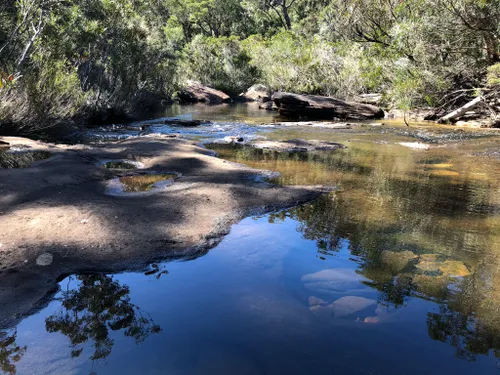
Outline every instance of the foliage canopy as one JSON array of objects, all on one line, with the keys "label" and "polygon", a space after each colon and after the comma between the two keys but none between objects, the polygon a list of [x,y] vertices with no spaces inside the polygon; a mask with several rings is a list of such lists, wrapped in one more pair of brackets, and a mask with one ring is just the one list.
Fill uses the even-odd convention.
[{"label": "foliage canopy", "polygon": [[256,83],[266,84],[273,90],[285,90],[350,98],[361,93],[382,92],[387,104],[402,108],[424,105],[438,106],[442,97],[455,90],[474,90],[496,82],[500,51],[500,0],[171,0],[5,0],[0,6],[0,123],[22,124],[30,131],[36,118],[37,127],[77,118],[89,119],[93,114],[110,112],[131,114],[140,110],[149,110],[169,100],[185,79],[195,79],[235,95]]}]

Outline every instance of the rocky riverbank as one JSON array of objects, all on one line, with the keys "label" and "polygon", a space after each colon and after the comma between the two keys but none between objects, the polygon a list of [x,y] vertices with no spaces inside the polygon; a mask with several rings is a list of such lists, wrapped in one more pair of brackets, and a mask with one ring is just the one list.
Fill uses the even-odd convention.
[{"label": "rocky riverbank", "polygon": [[[218,243],[233,223],[250,214],[262,213],[308,201],[318,196],[324,189],[320,187],[279,187],[264,181],[268,173],[218,159],[208,150],[186,140],[159,136],[153,136],[127,140],[98,147],[47,144],[22,138],[2,138],[10,147],[31,152],[45,152],[47,158],[35,162],[27,168],[0,169],[0,224],[2,228],[0,243],[0,293],[1,309],[0,326],[9,326],[16,317],[22,316],[45,300],[46,295],[56,288],[59,278],[70,273],[93,271],[114,271],[143,267],[158,259],[199,256]],[[117,182],[123,189],[122,194],[112,194]],[[21,279],[23,287],[19,290]]]}]

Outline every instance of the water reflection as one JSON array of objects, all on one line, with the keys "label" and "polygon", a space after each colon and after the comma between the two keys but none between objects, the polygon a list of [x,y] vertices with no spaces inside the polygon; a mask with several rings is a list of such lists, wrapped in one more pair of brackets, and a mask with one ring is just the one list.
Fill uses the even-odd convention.
[{"label": "water reflection", "polygon": [[8,331],[0,332],[0,367],[1,373],[8,375],[15,375],[17,371],[16,370],[16,363],[20,361],[27,350],[27,346],[21,346],[17,345],[16,341],[17,337],[17,331],[15,330],[10,332]]},{"label": "water reflection", "polygon": [[[340,203],[339,192],[331,196],[324,197],[313,203],[269,216],[269,220],[273,223],[288,217],[292,218],[300,223],[298,228],[303,234],[305,238],[315,240],[318,245],[318,251],[321,256],[332,255],[339,251],[346,238],[350,238],[349,249],[351,254],[359,256],[354,260],[360,265],[358,269],[346,275],[337,270],[326,270],[316,274],[303,277],[306,287],[313,290],[315,294],[310,297],[311,310],[317,312],[327,311],[337,317],[354,315],[355,319],[370,323],[381,322],[388,314],[386,308],[400,308],[405,307],[410,296],[434,301],[440,304],[438,312],[428,313],[427,321],[429,336],[433,339],[448,343],[457,349],[456,355],[460,358],[474,361],[479,354],[487,355],[492,349],[497,357],[500,352],[500,301],[498,297],[498,288],[486,280],[500,277],[497,267],[491,275],[491,268],[487,269],[478,264],[473,275],[462,261],[450,259],[442,254],[417,254],[409,250],[389,251],[384,249],[391,243],[390,232],[367,231],[367,221],[361,232],[345,222],[348,207]],[[379,291],[378,301],[352,296],[340,298],[331,303],[317,297],[318,293],[332,291],[354,293],[359,282]],[[397,243],[392,248],[402,248],[409,244]],[[401,238],[401,233],[393,232],[396,237]]]},{"label": "water reflection", "polygon": [[110,336],[110,331],[122,331],[125,336],[134,339],[137,344],[141,343],[150,335],[160,332],[161,328],[155,324],[150,316],[130,301],[128,286],[122,285],[110,276],[95,274],[90,275],[80,275],[75,278],[68,279],[68,288],[62,292],[58,299],[61,303],[61,310],[45,319],[46,329],[49,333],[59,332],[68,337],[71,344],[71,358],[80,357],[85,348],[85,344],[91,342],[93,352],[90,356],[91,360],[103,359],[110,355],[115,341]]},{"label": "water reflection", "polygon": [[[215,146],[215,151],[223,158],[282,173],[277,183],[286,185],[303,184],[329,184],[337,186],[337,190],[313,203],[270,215],[269,222],[276,223],[291,219],[297,221],[304,238],[316,241],[319,259],[326,260],[337,255],[346,242],[353,261],[357,263],[356,277],[352,276],[352,280],[370,287],[378,292],[378,305],[371,300],[356,296],[355,286],[338,279],[338,272],[322,271],[320,280],[303,279],[306,289],[311,289],[310,303],[311,311],[339,317],[339,311],[351,311],[354,318],[369,323],[384,321],[390,309],[404,308],[412,297],[439,303],[439,310],[428,314],[427,322],[429,335],[432,339],[448,343],[456,348],[458,357],[472,361],[480,354],[485,355],[493,350],[496,356],[500,349],[500,263],[497,252],[500,242],[500,186],[499,182],[500,170],[495,165],[485,166],[481,160],[448,156],[444,150],[435,150],[424,153],[412,152],[395,146],[364,143],[352,143],[347,150],[306,154],[265,151],[242,147]],[[331,300],[331,292],[341,290],[353,295]],[[336,280],[327,279],[336,275]]]},{"label": "water reflection", "polygon": [[[491,373],[500,346],[500,263],[497,252],[500,241],[500,168],[441,148],[418,153],[396,145],[352,141],[344,151],[288,154],[222,146],[217,149],[222,157],[258,167],[281,172],[278,184],[334,184],[337,189],[314,202],[277,213],[243,220],[209,254],[191,261],[154,264],[144,273],[126,272],[115,276],[81,275],[64,280],[57,300],[19,325],[17,342],[10,340],[4,352],[20,373],[64,373],[87,374],[92,360],[110,374],[154,373],[217,374],[252,373],[323,374],[327,373],[418,374],[429,372],[447,374]],[[161,329],[143,309],[151,313],[166,332],[135,346]]]}]

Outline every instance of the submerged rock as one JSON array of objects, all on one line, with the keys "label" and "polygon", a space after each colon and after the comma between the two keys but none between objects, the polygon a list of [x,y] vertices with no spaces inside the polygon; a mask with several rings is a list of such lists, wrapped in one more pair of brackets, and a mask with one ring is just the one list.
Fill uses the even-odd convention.
[{"label": "submerged rock", "polygon": [[[310,311],[321,314],[326,314],[328,317],[333,316],[337,318],[344,318],[360,312],[370,307],[375,307],[378,303],[374,300],[356,296],[344,296],[329,304],[323,300],[313,296],[309,297],[309,306]],[[377,312],[373,309],[369,313]]]},{"label": "submerged rock", "polygon": [[384,117],[384,111],[378,107],[368,104],[349,102],[333,98],[313,95],[301,95],[284,92],[278,92],[273,95],[273,101],[279,109],[281,115],[289,117],[304,117],[313,118],[332,119],[336,118],[341,119],[355,119],[359,120],[374,119],[379,119]]},{"label": "submerged rock", "polygon": [[438,273],[439,271],[440,262],[436,261],[428,260],[421,260],[416,264],[416,268],[421,271],[427,273]]},{"label": "submerged rock", "polygon": [[423,254],[419,256],[419,261],[422,262],[437,262],[441,260],[442,258],[443,257],[439,254]]},{"label": "submerged rock", "polygon": [[327,302],[319,298],[312,296],[310,296],[309,299],[309,305],[312,307],[316,306],[325,305],[327,304]]},{"label": "submerged rock", "polygon": [[443,274],[444,275],[450,277],[463,277],[467,276],[471,274],[471,272],[468,268],[463,262],[451,260],[447,260],[449,261],[446,261],[441,265],[439,269]]},{"label": "submerged rock", "polygon": [[251,146],[255,148],[262,149],[277,151],[294,152],[323,151],[334,150],[338,149],[345,148],[345,146],[341,144],[333,142],[315,140],[293,139],[294,140],[280,141],[258,141],[250,143]]},{"label": "submerged rock", "polygon": [[368,307],[377,305],[376,301],[362,297],[352,296],[347,296],[339,299],[334,302],[331,307],[336,317],[343,317],[348,316],[361,311]]},{"label": "submerged rock", "polygon": [[271,100],[271,95],[269,90],[266,86],[259,84],[257,84],[252,86],[244,93],[240,94],[240,99],[247,101],[253,101],[265,103],[266,102],[270,102]]},{"label": "submerged rock", "polygon": [[227,103],[231,102],[231,98],[223,92],[203,85],[199,82],[192,81],[188,81],[185,87],[178,91],[178,97],[181,103],[195,103],[199,102],[211,104],[218,104]]},{"label": "submerged rock", "polygon": [[413,283],[420,292],[432,296],[437,297],[446,294],[449,283],[449,279],[444,276],[433,276],[421,274],[417,274],[412,278]]},{"label": "submerged rock", "polygon": [[370,281],[363,276],[358,274],[355,270],[349,269],[327,269],[311,274],[307,274],[302,277],[302,281],[306,289],[312,291],[316,294],[322,294],[327,293],[327,294],[340,292],[344,293],[349,291],[353,292],[364,289],[361,286],[362,282]]},{"label": "submerged rock", "polygon": [[401,271],[408,266],[409,262],[417,258],[417,256],[411,251],[405,251],[397,252],[385,250],[381,255],[381,261],[393,272],[397,273]]},{"label": "submerged rock", "polygon": [[467,276],[471,274],[471,272],[468,268],[463,262],[455,260],[447,260],[443,261],[441,255],[437,254],[426,254],[421,256],[418,263],[416,264],[416,268],[425,274],[434,274],[434,276],[453,277],[463,277]]}]

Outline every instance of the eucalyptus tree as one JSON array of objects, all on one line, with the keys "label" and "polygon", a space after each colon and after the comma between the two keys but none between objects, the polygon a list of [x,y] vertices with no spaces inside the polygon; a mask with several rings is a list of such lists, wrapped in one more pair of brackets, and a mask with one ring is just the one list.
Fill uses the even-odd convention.
[{"label": "eucalyptus tree", "polygon": [[293,25],[293,14],[299,3],[306,0],[246,0],[244,3],[246,8],[249,10],[256,19],[260,19],[261,23],[265,25],[274,25],[275,27],[279,27],[290,30]]},{"label": "eucalyptus tree", "polygon": [[218,37],[227,37],[232,35],[247,36],[253,29],[252,21],[247,11],[242,5],[240,0],[166,0],[167,7],[170,9],[171,14],[182,27],[186,41],[190,41],[196,34],[201,34],[205,36]]}]

